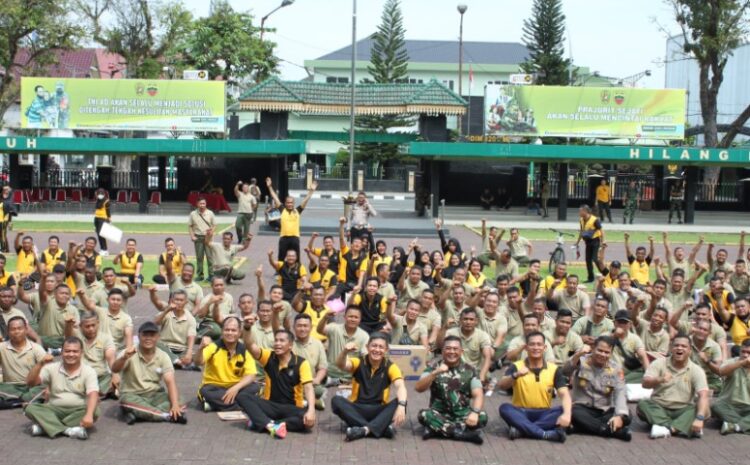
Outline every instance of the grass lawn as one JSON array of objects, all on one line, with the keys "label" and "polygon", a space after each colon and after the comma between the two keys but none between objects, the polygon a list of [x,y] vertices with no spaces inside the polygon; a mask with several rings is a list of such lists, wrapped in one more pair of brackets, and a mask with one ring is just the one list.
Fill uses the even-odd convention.
[{"label": "grass lawn", "polygon": [[[38,222],[34,221],[13,221],[13,231],[37,232],[74,233],[94,233],[93,219],[92,222],[68,222],[42,221]],[[118,228],[122,229],[125,234],[187,234],[187,220],[182,223],[161,223],[154,221],[155,222],[143,223],[114,223]],[[228,219],[225,221],[218,220],[217,223],[220,227],[220,229],[233,224],[233,220]]]},{"label": "grass lawn", "polygon": [[[661,232],[647,231],[629,231],[631,244],[634,246],[641,245],[647,245],[649,235],[654,235],[655,247],[662,247],[662,237]],[[556,238],[556,234],[548,229],[526,229],[521,227],[520,231],[522,236],[530,240],[545,241],[555,242]],[[715,233],[703,234],[706,243],[713,243],[719,245],[739,245],[739,234]],[[696,244],[701,234],[693,233],[676,232],[669,234],[669,240],[672,245],[683,244]],[[604,224],[605,238],[607,242],[618,243],[624,242],[623,232],[619,231],[612,231],[608,232]],[[565,236],[565,242],[573,246],[578,234],[578,230],[572,229],[561,229],[562,232],[573,234],[575,237]],[[468,228],[480,235],[481,228]],[[509,238],[509,232],[507,227],[504,239]]]},{"label": "grass lawn", "polygon": [[[158,274],[158,256],[144,256],[144,265],[142,269],[142,273],[144,277],[144,283],[153,283],[152,278],[154,275]],[[6,270],[11,271],[15,271],[16,267],[16,254],[7,255]],[[121,267],[112,265],[112,256],[102,257],[102,269],[108,267],[113,267],[117,272]],[[202,282],[201,285],[209,285]],[[195,258],[188,256],[188,259]]]}]

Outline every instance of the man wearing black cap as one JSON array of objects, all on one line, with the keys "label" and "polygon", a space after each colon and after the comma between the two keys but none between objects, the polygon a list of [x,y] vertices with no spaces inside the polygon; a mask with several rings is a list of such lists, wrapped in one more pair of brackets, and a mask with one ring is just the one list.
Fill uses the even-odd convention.
[{"label": "man wearing black cap", "polygon": [[649,361],[644,344],[640,337],[631,331],[631,319],[628,310],[618,310],[615,315],[614,330],[612,333],[614,340],[614,346],[612,352],[612,360],[624,369],[625,380],[629,383],[636,383],[641,382],[644,372],[649,366]]},{"label": "man wearing black cap", "polygon": [[[131,426],[136,420],[149,421],[169,421],[175,423],[186,424],[187,420],[179,401],[179,396],[172,363],[168,355],[156,347],[159,337],[159,327],[153,322],[149,321],[142,324],[139,329],[139,344],[127,348],[119,354],[112,366],[112,373],[121,373],[120,399],[125,421]],[[167,391],[160,385],[162,380]]]}]

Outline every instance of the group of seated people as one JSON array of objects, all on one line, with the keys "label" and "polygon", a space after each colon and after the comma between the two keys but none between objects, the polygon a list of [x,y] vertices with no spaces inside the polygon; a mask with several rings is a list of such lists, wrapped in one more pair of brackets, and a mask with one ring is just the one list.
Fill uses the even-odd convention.
[{"label": "group of seated people", "polygon": [[[531,243],[514,228],[504,246],[502,229],[482,227],[482,247],[465,252],[456,238],[448,238],[437,221],[441,250],[427,252],[416,240],[390,251],[382,239],[372,244],[372,230],[346,233],[347,218],[340,218],[338,251],[332,236],[324,237],[322,248],[315,247],[316,233],[304,249],[310,264],[305,268],[292,241],[283,241],[267,255],[277,281],[267,289],[261,265],[255,271],[257,294],[244,292],[235,300],[226,287],[232,272],[214,274],[206,291],[193,280],[194,267],[168,239],[159,280],[169,287],[169,298],[162,300],[160,285],[147,286],[156,315],[138,327],[137,340],[127,301],[136,293],[137,278],[119,277],[112,268],[98,269],[93,245],[71,243],[66,256],[55,240],[37,259],[29,237],[17,241],[19,282],[12,280],[0,256],[1,364],[0,408],[24,407],[31,435],[66,436],[85,439],[98,416],[100,399],[117,398],[126,424],[144,421],[187,423],[186,409],[175,382],[174,369],[203,371],[197,397],[202,411],[242,410],[249,429],[279,437],[312,429],[329,392],[336,392],[329,404],[346,425],[346,439],[392,438],[407,416],[407,391],[401,369],[387,356],[391,344],[423,346],[432,356],[414,387],[417,392],[430,391],[429,406],[416,414],[427,438],[447,438],[481,444],[489,417],[484,407],[485,396],[496,390],[509,392],[512,398],[498,408],[511,440],[521,437],[563,442],[571,432],[630,440],[633,413],[650,425],[652,439],[672,436],[701,437],[706,419],[719,418],[721,434],[750,433],[750,308],[743,233],[738,260],[730,266],[727,251],[709,245],[707,264],[696,260],[703,238],[687,256],[682,247],[671,248],[664,234],[665,261],[654,256],[654,244],[631,251],[626,233],[627,270],[619,261],[605,262],[606,246],[599,252],[596,288],[588,290],[563,262],[549,275],[543,277]],[[631,413],[626,392],[629,383],[651,391]],[[135,240],[124,253],[130,262],[143,263],[134,258]],[[702,290],[698,281],[706,272],[710,277]],[[14,307],[19,301],[28,305],[29,313]],[[494,278],[488,278],[483,270],[494,266]],[[36,292],[25,284],[39,281]]]}]

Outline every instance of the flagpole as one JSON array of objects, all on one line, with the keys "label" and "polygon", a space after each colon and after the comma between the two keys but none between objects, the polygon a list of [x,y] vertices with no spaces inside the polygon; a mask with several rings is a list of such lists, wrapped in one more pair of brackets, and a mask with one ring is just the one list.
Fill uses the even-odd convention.
[{"label": "flagpole", "polygon": [[468,104],[467,121],[467,136],[471,137],[471,100],[473,88],[473,69],[470,63],[469,70],[469,87],[468,100],[469,106]]}]

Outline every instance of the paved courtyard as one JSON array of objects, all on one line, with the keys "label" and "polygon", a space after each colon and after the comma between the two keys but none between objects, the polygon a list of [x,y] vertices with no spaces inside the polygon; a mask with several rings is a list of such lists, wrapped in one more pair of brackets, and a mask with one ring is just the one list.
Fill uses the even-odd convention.
[{"label": "paved courtyard", "polygon": [[[711,423],[702,440],[671,439],[654,441],[647,438],[647,428],[637,419],[634,424],[634,440],[630,443],[572,435],[564,445],[525,440],[509,441],[506,436],[507,428],[498,415],[498,404],[508,400],[507,396],[496,394],[486,400],[490,420],[482,446],[439,440],[422,441],[416,413],[427,405],[428,395],[415,393],[410,381],[408,420],[394,440],[363,440],[352,443],[344,442],[338,418],[332,415],[329,408],[318,415],[318,424],[311,434],[289,434],[285,440],[273,440],[267,435],[247,431],[241,423],[223,422],[213,413],[204,413],[196,408],[195,396],[200,377],[198,372],[177,372],[182,401],[190,401],[187,425],[159,424],[138,424],[129,427],[119,420],[117,404],[110,400],[101,404],[102,415],[88,441],[83,442],[63,437],[55,440],[33,438],[23,432],[29,421],[17,410],[0,412],[0,464],[75,464],[180,464],[203,463],[230,464],[383,464],[558,464],[604,463],[609,464],[747,464],[750,453],[750,442],[746,435],[719,436],[716,423]],[[263,262],[266,282],[270,283],[271,275],[266,256],[267,251],[276,246],[276,237],[259,235],[246,255],[248,260],[243,266],[249,271]],[[155,313],[144,290],[128,304],[137,326]],[[142,253],[153,255],[161,250],[163,236],[143,234],[136,236]],[[229,291],[236,297],[243,292],[257,292],[253,276],[241,283],[230,286]],[[478,236],[465,229],[453,226],[453,233],[459,237],[467,250],[472,241],[478,244]],[[189,255],[192,249],[186,234],[175,237]],[[437,237],[421,239],[428,249],[438,248]],[[34,234],[38,244],[45,244],[47,234]],[[383,238],[392,246],[407,240]],[[64,234],[64,241],[85,236]],[[539,249],[538,256],[547,256],[545,246]]]}]

